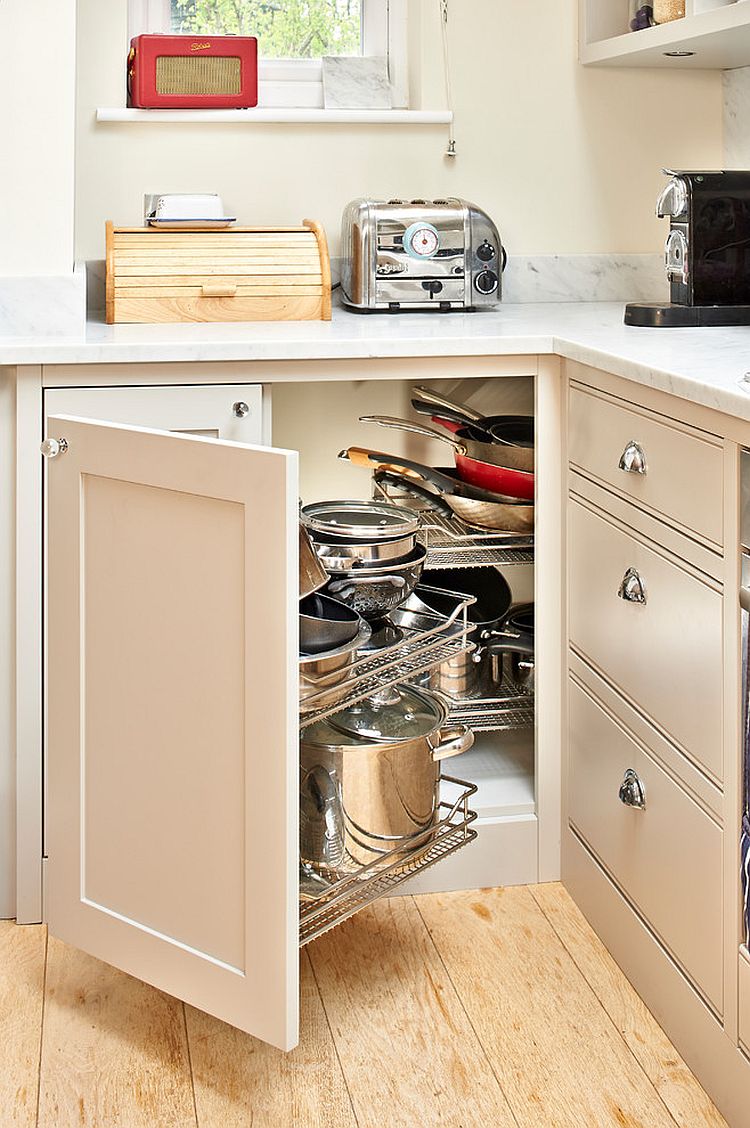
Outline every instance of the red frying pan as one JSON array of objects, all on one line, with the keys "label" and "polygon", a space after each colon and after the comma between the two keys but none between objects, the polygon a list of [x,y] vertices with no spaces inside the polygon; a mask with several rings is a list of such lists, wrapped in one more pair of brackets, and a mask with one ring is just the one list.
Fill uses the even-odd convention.
[{"label": "red frying pan", "polygon": [[396,418],[381,416],[361,416],[360,422],[376,423],[381,426],[402,430],[434,439],[452,447],[457,471],[460,479],[470,484],[509,497],[530,501],[534,496],[534,474],[514,467],[506,452],[515,449],[497,444],[489,444],[469,439],[461,439],[444,430],[432,428]]}]

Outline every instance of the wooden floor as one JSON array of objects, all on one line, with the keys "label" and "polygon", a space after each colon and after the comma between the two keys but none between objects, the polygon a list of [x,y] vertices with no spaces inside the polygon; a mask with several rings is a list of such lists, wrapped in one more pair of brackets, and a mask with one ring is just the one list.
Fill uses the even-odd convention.
[{"label": "wooden floor", "polygon": [[512,1126],[543,1128],[696,1128],[726,1124],[560,885],[541,886],[388,900],[375,905],[304,950],[301,959],[302,1018],[300,1047],[287,1056],[47,936],[44,928],[0,923],[0,1126],[53,1128],[504,1128]]}]

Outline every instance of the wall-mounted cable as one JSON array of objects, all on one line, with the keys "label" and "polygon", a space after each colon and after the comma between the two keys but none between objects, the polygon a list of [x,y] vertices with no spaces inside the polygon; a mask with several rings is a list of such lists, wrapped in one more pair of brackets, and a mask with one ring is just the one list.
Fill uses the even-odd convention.
[{"label": "wall-mounted cable", "polygon": [[441,10],[441,24],[444,70],[444,77],[447,108],[451,115],[448,144],[445,155],[453,159],[457,154],[453,118],[453,100],[451,78],[448,30],[449,10],[449,0],[440,0]]}]

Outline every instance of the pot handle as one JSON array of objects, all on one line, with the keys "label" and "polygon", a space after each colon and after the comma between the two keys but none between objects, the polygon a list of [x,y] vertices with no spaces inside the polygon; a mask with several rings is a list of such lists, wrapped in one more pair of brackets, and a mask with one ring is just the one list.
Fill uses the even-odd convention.
[{"label": "pot handle", "polygon": [[453,724],[443,727],[438,734],[439,744],[433,748],[432,757],[434,761],[440,761],[460,754],[469,750],[474,745],[474,734],[472,730],[461,724]]},{"label": "pot handle", "polygon": [[459,401],[452,400],[431,389],[424,386],[417,386],[414,390],[422,401],[433,405],[439,408],[445,408],[461,415],[467,422],[480,422],[484,418],[480,413]]},{"label": "pot handle", "polygon": [[485,651],[491,654],[497,654],[507,652],[513,652],[534,655],[534,636],[528,631],[491,631],[483,641]]},{"label": "pot handle", "polygon": [[439,430],[406,420],[385,416],[371,415],[359,416],[359,423],[374,423],[384,427],[401,430],[433,439],[451,445],[458,453],[462,454],[466,452],[466,448],[463,443],[444,430]]}]

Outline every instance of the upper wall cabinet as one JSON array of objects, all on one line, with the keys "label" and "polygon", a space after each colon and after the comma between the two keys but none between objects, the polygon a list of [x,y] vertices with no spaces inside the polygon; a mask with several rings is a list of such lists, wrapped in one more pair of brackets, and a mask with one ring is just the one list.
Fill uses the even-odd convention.
[{"label": "upper wall cabinet", "polygon": [[750,0],[686,0],[686,13],[684,17],[637,31],[630,31],[631,6],[628,0],[579,0],[580,62],[586,65],[730,69],[750,65]]}]

